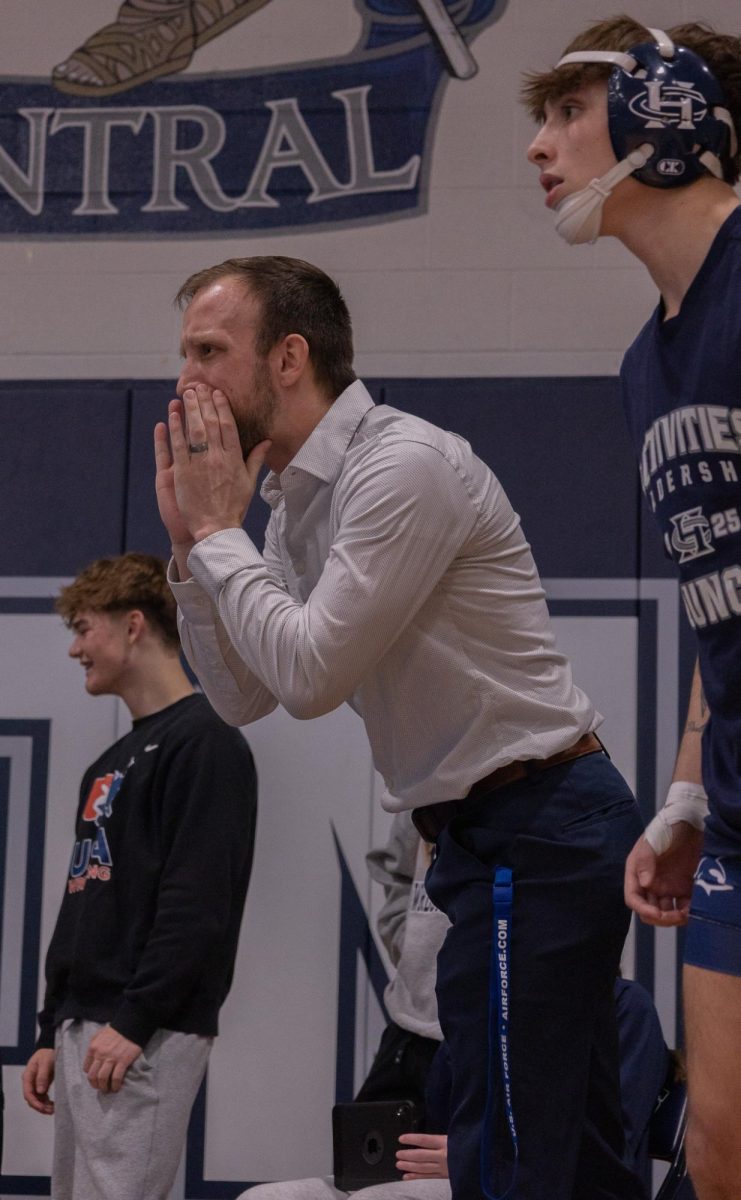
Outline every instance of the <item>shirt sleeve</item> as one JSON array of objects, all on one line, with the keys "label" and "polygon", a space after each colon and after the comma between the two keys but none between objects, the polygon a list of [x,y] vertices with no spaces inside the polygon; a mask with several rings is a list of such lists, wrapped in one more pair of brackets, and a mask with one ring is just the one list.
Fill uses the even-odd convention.
[{"label": "shirt sleeve", "polygon": [[[59,994],[47,984],[43,1006],[38,1015],[38,1024],[39,1030],[35,1049],[54,1049],[55,1045],[56,1019],[56,1013],[59,1002]],[[60,988],[64,983],[60,977],[56,982]]]},{"label": "shirt sleeve", "polygon": [[[322,572],[305,604],[295,601],[277,581],[269,565],[243,530],[226,530],[212,535],[196,545],[187,560],[198,585],[211,600],[234,652],[219,647],[235,687],[249,703],[256,681],[296,718],[307,719],[327,713],[349,698],[424,603],[469,537],[478,516],[462,476],[436,449],[424,443],[406,442],[381,446],[358,467],[346,473],[336,487],[337,530]],[[196,650],[193,665],[202,680],[203,659]]]},{"label": "shirt sleeve", "polygon": [[[57,1020],[57,1012],[68,987],[70,946],[69,939],[69,924],[64,919],[61,905],[47,950],[45,962],[45,975],[46,979],[43,1006],[37,1015],[39,1032],[35,1048],[54,1049]],[[94,776],[94,768],[88,768],[81,779],[76,828],[82,798],[88,795],[91,781]],[[67,879],[65,878],[62,904],[67,890]]]},{"label": "shirt sleeve", "polygon": [[178,625],[183,652],[215,711],[230,725],[245,725],[266,716],[277,707],[277,699],[255,674],[250,671],[231,643],[215,606],[194,578],[180,583],[176,577],[176,568],[173,560],[167,573],[178,607]]}]

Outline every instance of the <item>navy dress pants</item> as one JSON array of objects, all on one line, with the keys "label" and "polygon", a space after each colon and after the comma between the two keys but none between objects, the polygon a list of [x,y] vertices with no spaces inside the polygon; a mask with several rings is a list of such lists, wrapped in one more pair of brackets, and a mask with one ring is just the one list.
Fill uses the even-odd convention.
[{"label": "navy dress pants", "polygon": [[[443,829],[426,883],[430,897],[452,922],[438,960],[437,991],[440,1021],[451,1055],[452,1083],[448,1154],[453,1200],[505,1197],[509,1200],[646,1200],[643,1185],[623,1161],[616,1020],[613,990],[629,919],[622,892],[624,862],[643,826],[630,789],[605,754],[597,753],[545,770],[477,799]],[[504,1107],[499,1048],[489,1049],[489,976],[493,918],[492,883],[496,866],[512,868],[514,889],[511,945],[509,1039],[513,1107],[520,1157],[516,1165]],[[491,1147],[489,1178],[482,1178],[482,1137]],[[482,1129],[488,1088],[493,1088],[490,1128]]]}]

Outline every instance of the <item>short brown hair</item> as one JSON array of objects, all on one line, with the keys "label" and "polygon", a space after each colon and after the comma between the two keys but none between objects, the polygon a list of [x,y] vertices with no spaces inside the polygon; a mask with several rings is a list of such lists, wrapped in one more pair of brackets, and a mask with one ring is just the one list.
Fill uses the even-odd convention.
[{"label": "short brown hair", "polygon": [[[737,134],[741,133],[741,38],[716,32],[711,26],[703,22],[692,22],[668,28],[666,32],[674,43],[690,49],[704,60],[720,85]],[[613,68],[610,64],[577,64],[554,68],[545,72],[533,72],[525,75],[521,95],[522,102],[536,121],[543,121],[546,102],[552,102],[586,84],[607,79]],[[583,50],[614,50],[624,52],[639,44],[653,41],[653,36],[646,27],[625,14],[592,24],[568,44],[562,54]],[[741,172],[741,148],[733,158],[728,153],[722,157],[724,180],[733,185]]]},{"label": "short brown hair", "polygon": [[69,626],[80,613],[90,610],[111,613],[121,613],[135,609],[141,610],[153,628],[168,647],[179,648],[176,604],[166,577],[166,563],[157,557],[137,552],[131,552],[120,556],[100,558],[85,568],[72,583],[62,588],[55,602],[55,608]]},{"label": "short brown hair", "polygon": [[353,368],[353,341],[350,315],[338,285],[319,268],[303,260],[282,256],[255,256],[247,258],[235,258],[197,272],[188,278],[176,294],[175,302],[183,310],[200,290],[228,277],[240,278],[249,294],[261,301],[261,318],[256,337],[256,350],[262,358],[283,338],[291,333],[298,333],[306,339],[317,383],[326,391],[328,399],[334,400],[356,378]]}]

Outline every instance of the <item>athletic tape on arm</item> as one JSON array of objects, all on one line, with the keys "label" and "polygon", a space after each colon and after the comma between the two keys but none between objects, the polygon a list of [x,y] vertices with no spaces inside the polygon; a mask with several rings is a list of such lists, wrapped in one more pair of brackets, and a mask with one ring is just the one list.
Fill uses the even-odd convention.
[{"label": "athletic tape on arm", "polygon": [[684,821],[701,831],[708,813],[707,795],[701,785],[683,781],[676,781],[670,785],[665,804],[650,823],[644,833],[644,837],[658,856],[670,848],[673,835],[672,826],[680,821]]}]

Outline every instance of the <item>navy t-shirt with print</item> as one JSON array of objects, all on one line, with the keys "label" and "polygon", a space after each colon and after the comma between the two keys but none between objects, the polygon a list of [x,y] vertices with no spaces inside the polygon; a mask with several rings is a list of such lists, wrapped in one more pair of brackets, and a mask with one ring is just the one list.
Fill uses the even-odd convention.
[{"label": "navy t-shirt with print", "polygon": [[684,299],[678,315],[666,321],[660,304],[625,356],[620,376],[626,413],[639,458],[641,485],[660,527],[665,550],[678,569],[683,605],[697,637],[701,675],[711,717],[703,742],[703,776],[712,809],[706,836],[706,852],[720,854],[741,844],[741,206],[727,218]]}]

